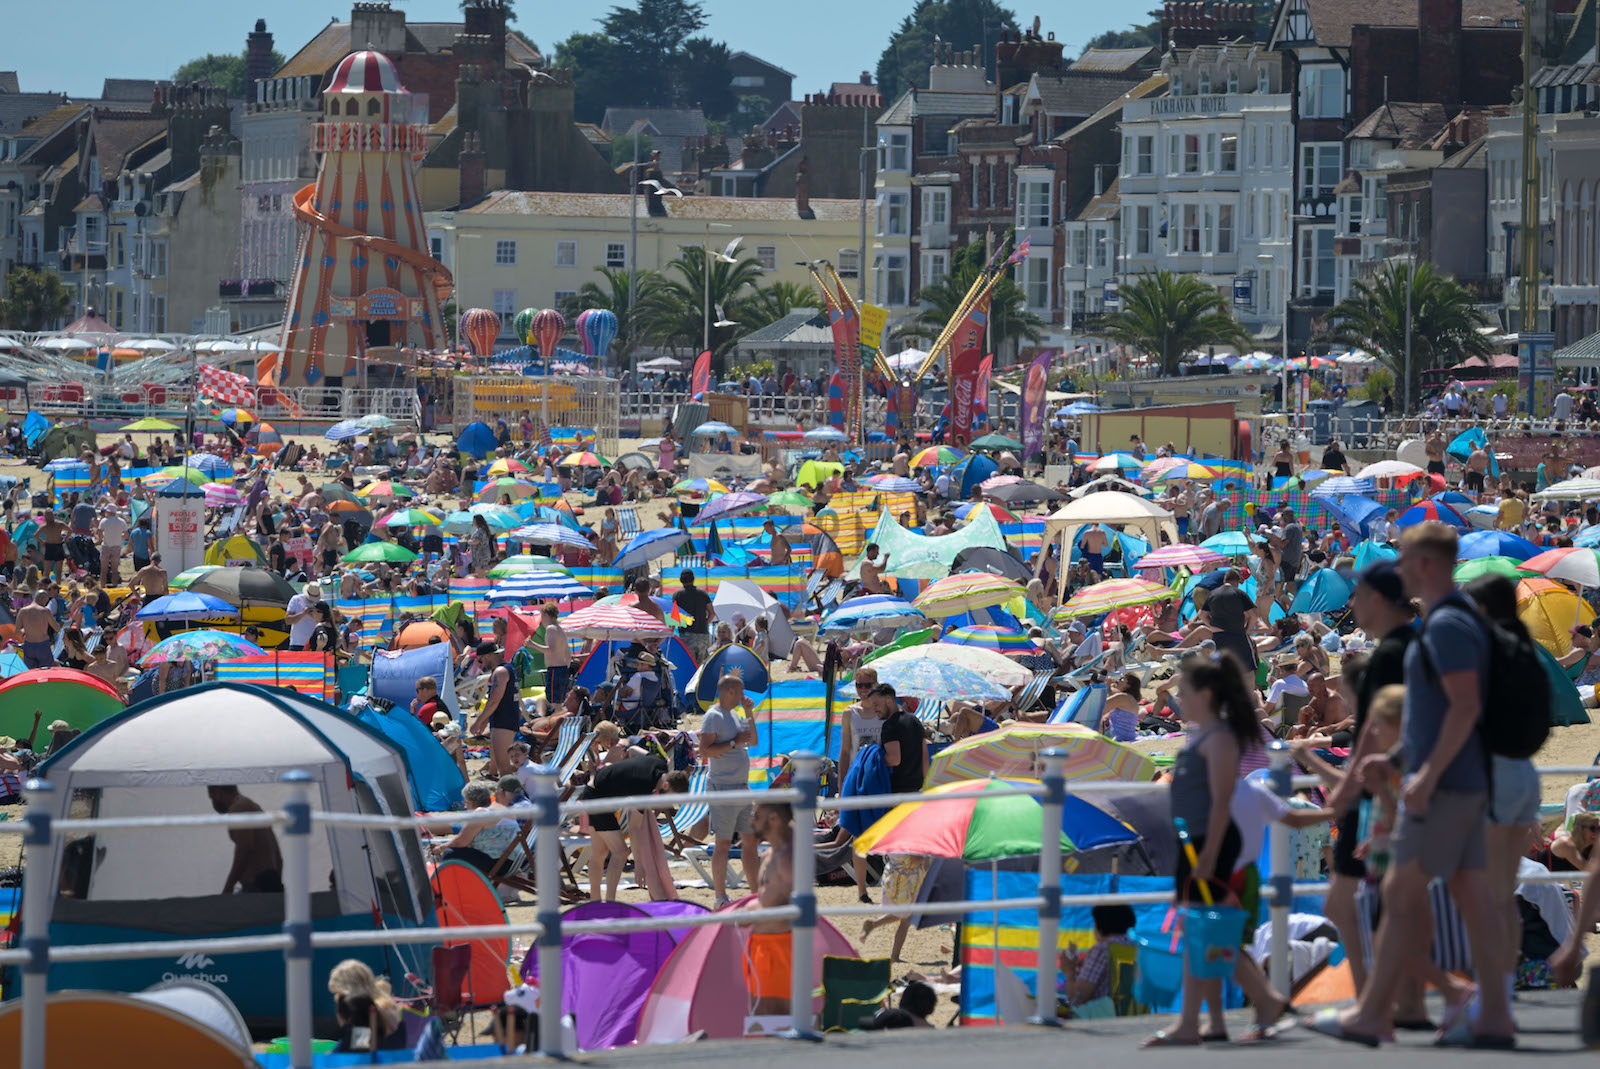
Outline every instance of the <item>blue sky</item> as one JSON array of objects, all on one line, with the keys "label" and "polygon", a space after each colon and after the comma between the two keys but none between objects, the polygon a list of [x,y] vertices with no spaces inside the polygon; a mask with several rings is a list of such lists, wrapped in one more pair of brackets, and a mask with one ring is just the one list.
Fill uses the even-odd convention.
[{"label": "blue sky", "polygon": [[[239,51],[256,18],[264,17],[280,51],[289,56],[334,16],[347,20],[351,4],[342,0],[275,0],[271,2],[176,0],[153,6],[103,0],[70,0],[65,2],[8,4],[5,46],[0,47],[0,69],[17,69],[24,91],[61,91],[84,96],[97,95],[104,77],[168,77],[183,61],[205,53]],[[794,73],[796,97],[874,69],[881,49],[913,3],[908,0],[702,0],[710,22],[706,31],[735,49],[751,52]],[[546,51],[573,32],[595,30],[597,20],[616,0],[521,1],[518,27]],[[1095,5],[1060,5],[1042,28],[1054,31],[1073,56],[1093,34],[1143,20],[1151,0],[1105,0]],[[460,18],[458,0],[393,0],[412,19],[428,22]],[[1036,9],[1010,3],[1022,23],[1030,23]],[[1065,16],[1065,11],[1092,6],[1095,14]]]}]

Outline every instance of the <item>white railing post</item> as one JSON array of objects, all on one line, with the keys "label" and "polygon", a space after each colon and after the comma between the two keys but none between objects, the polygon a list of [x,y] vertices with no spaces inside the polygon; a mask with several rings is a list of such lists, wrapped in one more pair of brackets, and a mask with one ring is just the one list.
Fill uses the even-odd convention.
[{"label": "white railing post", "polygon": [[[1289,940],[1289,913],[1292,905],[1294,876],[1291,852],[1291,830],[1283,822],[1274,822],[1270,828],[1270,914],[1271,931],[1269,980],[1277,992],[1289,992],[1291,967]],[[1289,745],[1279,739],[1269,746],[1270,780],[1273,791],[1287,803],[1292,793]]]},{"label": "white railing post", "polygon": [[290,793],[284,807],[286,821],[283,830],[282,858],[283,862],[284,914],[283,930],[290,942],[284,949],[286,1013],[291,1069],[310,1069],[312,1062],[312,927],[310,894],[311,776],[303,770],[292,770],[281,778]]},{"label": "white railing post", "polygon": [[1061,836],[1066,789],[1064,768],[1068,755],[1064,749],[1053,747],[1040,753],[1045,767],[1042,781],[1046,792],[1041,799],[1041,849],[1039,867],[1038,945],[1035,1014],[1029,1023],[1058,1028],[1060,1023],[1055,1011],[1058,942],[1060,917],[1062,857]]},{"label": "white railing post", "polygon": [[22,894],[22,949],[30,955],[23,965],[21,986],[22,1006],[21,1069],[45,1069],[50,941],[49,920],[57,882],[45,861],[50,857],[53,837],[49,807],[53,793],[52,784],[42,779],[30,779],[25,786],[27,832],[23,838],[29,872],[25,875]]},{"label": "white railing post", "polygon": [[562,1035],[563,978],[562,965],[559,770],[547,763],[534,768],[533,804],[535,809],[535,841],[536,921],[542,926],[536,940],[539,968],[540,1002],[539,1006],[540,1056],[558,1058],[563,1056]]},{"label": "white railing post", "polygon": [[791,1026],[784,1034],[789,1039],[820,1040],[820,1035],[813,1027],[813,991],[816,979],[813,973],[813,950],[817,913],[815,881],[814,840],[820,755],[809,751],[799,751],[792,755],[792,785],[801,795],[792,808],[794,830],[792,854],[793,882],[790,904],[797,908],[798,914],[791,927]]}]

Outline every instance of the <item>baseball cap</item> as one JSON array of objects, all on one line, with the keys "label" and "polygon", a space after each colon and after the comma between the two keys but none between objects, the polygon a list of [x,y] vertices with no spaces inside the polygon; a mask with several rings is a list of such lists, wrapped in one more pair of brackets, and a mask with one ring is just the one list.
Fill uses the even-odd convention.
[{"label": "baseball cap", "polygon": [[1358,585],[1365,585],[1375,593],[1399,607],[1404,607],[1409,603],[1406,596],[1403,582],[1393,561],[1381,560],[1371,564],[1359,574]]}]

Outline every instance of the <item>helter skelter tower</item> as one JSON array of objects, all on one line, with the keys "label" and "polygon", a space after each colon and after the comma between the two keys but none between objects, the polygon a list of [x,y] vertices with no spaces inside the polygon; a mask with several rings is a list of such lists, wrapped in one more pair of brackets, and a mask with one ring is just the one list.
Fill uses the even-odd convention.
[{"label": "helter skelter tower", "polygon": [[429,255],[422,209],[416,184],[416,162],[427,147],[425,102],[404,90],[392,61],[376,51],[358,51],[341,61],[323,94],[324,118],[312,128],[313,150],[321,155],[317,179],[294,195],[293,210],[303,227],[296,267],[286,306],[278,384],[285,387],[350,385],[368,354],[389,347],[438,349],[446,346],[441,307],[451,292],[451,274]]}]

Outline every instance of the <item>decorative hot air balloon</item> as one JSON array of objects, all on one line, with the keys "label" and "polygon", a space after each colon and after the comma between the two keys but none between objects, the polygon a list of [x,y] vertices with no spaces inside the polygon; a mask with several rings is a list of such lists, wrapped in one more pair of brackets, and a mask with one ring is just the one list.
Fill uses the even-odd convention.
[{"label": "decorative hot air balloon", "polygon": [[593,309],[585,314],[587,318],[580,318],[579,335],[584,341],[584,349],[587,354],[603,359],[607,356],[609,347],[617,335],[619,327],[617,316],[610,309]]},{"label": "decorative hot air balloon", "polygon": [[566,331],[566,321],[559,311],[552,309],[546,309],[539,312],[534,316],[532,328],[532,339],[538,346],[541,355],[548,363],[553,361],[557,345]]},{"label": "decorative hot air balloon", "polygon": [[578,339],[584,355],[593,356],[594,354],[587,331],[587,324],[594,313],[594,309],[586,309],[578,314],[573,325],[574,332]]},{"label": "decorative hot air balloon", "polygon": [[487,357],[492,354],[495,341],[499,334],[501,322],[499,315],[490,309],[474,308],[465,312],[461,318],[461,331],[479,357]]},{"label": "decorative hot air balloon", "polygon": [[532,344],[530,335],[534,318],[536,314],[535,310],[531,308],[525,308],[516,314],[513,321],[513,333],[518,342],[522,344]]}]

